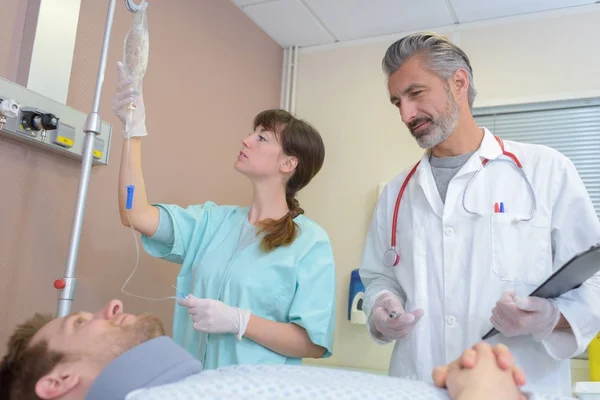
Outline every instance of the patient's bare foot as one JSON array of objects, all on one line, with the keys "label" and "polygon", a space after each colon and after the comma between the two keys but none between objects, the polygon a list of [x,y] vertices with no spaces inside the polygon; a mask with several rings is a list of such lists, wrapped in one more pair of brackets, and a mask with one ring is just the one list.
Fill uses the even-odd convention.
[{"label": "patient's bare foot", "polygon": [[473,361],[474,365],[472,368],[463,368],[460,360],[449,365],[446,380],[446,386],[448,390],[448,395],[454,400],[477,400],[481,399],[492,400],[520,400],[524,398],[514,380],[513,372],[511,368],[505,369],[500,368],[497,364],[497,356],[489,344],[484,342],[476,345],[473,350],[474,353],[469,352],[467,356],[467,364]]}]

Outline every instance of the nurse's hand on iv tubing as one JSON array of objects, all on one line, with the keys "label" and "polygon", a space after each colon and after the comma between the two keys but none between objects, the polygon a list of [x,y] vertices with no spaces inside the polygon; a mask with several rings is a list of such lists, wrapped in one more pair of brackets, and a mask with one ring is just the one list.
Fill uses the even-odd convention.
[{"label": "nurse's hand on iv tubing", "polygon": [[178,304],[188,308],[188,312],[193,322],[193,328],[201,332],[214,333],[227,333],[236,334],[239,340],[244,335],[251,315],[250,311],[234,307],[229,306],[220,301],[212,299],[200,299],[190,294],[187,298],[177,300]]},{"label": "nurse's hand on iv tubing", "polygon": [[[420,320],[424,313],[423,309],[418,309],[414,311],[407,313],[401,303],[399,298],[390,292],[385,292],[376,299],[372,313],[372,322],[377,331],[387,340],[394,340],[401,339],[410,334],[416,324]],[[393,318],[389,317],[391,313],[395,313],[398,317]]]},{"label": "nurse's hand on iv tubing", "polygon": [[561,314],[557,307],[549,300],[537,297],[531,297],[517,298],[515,291],[506,291],[492,310],[491,322],[496,329],[507,337],[511,337],[531,334],[534,340],[539,342],[545,339],[553,332],[559,321]]},{"label": "nurse's hand on iv tubing", "polygon": [[[145,113],[145,107],[142,92],[142,82],[139,82],[139,86],[137,90],[133,87],[134,82],[128,77],[122,62],[118,62],[117,66],[118,84],[117,89],[112,98],[112,108],[113,112],[119,119],[123,125],[124,137],[139,137],[146,136],[147,132],[145,122],[146,118]],[[127,115],[131,112],[127,107],[132,103],[136,104],[133,113],[130,128],[131,132],[127,133],[126,128]]]}]

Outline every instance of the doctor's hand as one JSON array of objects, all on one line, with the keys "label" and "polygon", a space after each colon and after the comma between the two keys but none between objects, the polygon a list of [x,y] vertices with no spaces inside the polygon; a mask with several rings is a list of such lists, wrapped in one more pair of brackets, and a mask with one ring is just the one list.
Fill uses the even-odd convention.
[{"label": "doctor's hand", "polygon": [[[398,297],[390,292],[386,292],[377,298],[372,311],[372,322],[378,332],[387,340],[395,340],[403,338],[410,334],[418,321],[420,320],[424,313],[421,308],[407,314]],[[393,312],[398,316],[393,318],[389,315]]]},{"label": "doctor's hand", "polygon": [[549,300],[537,297],[531,297],[517,298],[514,291],[506,291],[496,305],[492,310],[491,322],[498,331],[508,337],[531,334],[535,340],[539,342],[547,338],[553,331],[559,322],[561,314],[557,307]]},{"label": "doctor's hand", "polygon": [[193,328],[201,332],[216,333],[229,333],[236,334],[239,340],[244,335],[251,315],[250,311],[234,307],[229,306],[220,301],[211,299],[200,299],[190,294],[187,298],[177,300],[178,304],[187,308],[193,322]]},{"label": "doctor's hand", "polygon": [[[117,62],[118,84],[117,89],[112,99],[112,108],[113,112],[119,119],[123,125],[124,137],[139,137],[146,136],[147,132],[145,122],[146,118],[145,109],[142,93],[142,82],[139,83],[138,92],[134,89],[132,80],[128,77],[122,62]],[[135,109],[133,112],[130,128],[131,132],[126,132],[126,120],[129,112],[128,107],[131,103],[135,103]]]}]

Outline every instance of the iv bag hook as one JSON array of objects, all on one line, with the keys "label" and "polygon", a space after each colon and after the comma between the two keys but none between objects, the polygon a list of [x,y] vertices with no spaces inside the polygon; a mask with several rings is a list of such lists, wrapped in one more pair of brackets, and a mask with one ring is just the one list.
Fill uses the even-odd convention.
[{"label": "iv bag hook", "polygon": [[137,13],[137,11],[139,11],[141,4],[146,0],[141,0],[139,5],[134,2],[134,0],[125,0],[125,3],[126,7],[130,12]]}]

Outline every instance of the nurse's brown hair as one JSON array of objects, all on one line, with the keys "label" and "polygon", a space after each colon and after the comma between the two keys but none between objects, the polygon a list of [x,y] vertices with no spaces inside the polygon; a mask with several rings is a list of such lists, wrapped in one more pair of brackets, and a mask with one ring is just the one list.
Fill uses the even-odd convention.
[{"label": "nurse's brown hair", "polygon": [[297,158],[297,167],[286,184],[286,200],[289,210],[285,216],[277,220],[270,219],[259,222],[259,232],[266,233],[260,245],[265,251],[270,251],[278,247],[291,244],[297,236],[299,228],[293,219],[304,212],[296,198],[297,193],[308,184],[320,170],[324,162],[325,150],[323,141],[318,131],[310,124],[293,116],[285,110],[275,109],[261,112],[254,119],[254,129],[260,126],[275,133],[282,146],[284,154]]}]

